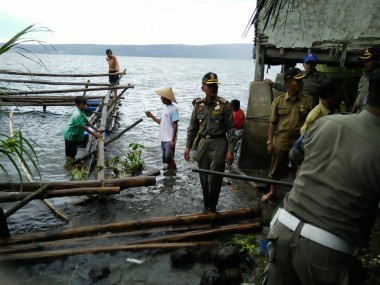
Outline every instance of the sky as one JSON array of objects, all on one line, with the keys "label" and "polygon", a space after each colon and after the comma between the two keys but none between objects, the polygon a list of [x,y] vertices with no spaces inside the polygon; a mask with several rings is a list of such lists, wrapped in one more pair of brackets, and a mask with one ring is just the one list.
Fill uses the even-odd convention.
[{"label": "sky", "polygon": [[132,45],[167,44],[188,44],[193,45],[239,43],[253,43],[253,26],[245,37],[241,37],[256,6],[256,0],[111,0],[63,0],[59,1],[45,0],[12,0],[2,2],[0,6],[0,42],[5,42],[27,26],[34,24],[39,27],[45,27],[53,32],[35,33],[28,37],[44,41],[50,44],[105,44],[109,45],[118,44]]}]

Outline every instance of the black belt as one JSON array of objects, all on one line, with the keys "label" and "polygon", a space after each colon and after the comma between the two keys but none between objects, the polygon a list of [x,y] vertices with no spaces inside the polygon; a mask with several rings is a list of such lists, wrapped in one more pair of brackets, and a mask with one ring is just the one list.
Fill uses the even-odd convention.
[{"label": "black belt", "polygon": [[226,135],[227,134],[218,134],[216,135],[201,135],[202,138],[211,139],[223,138],[224,137],[225,139]]}]

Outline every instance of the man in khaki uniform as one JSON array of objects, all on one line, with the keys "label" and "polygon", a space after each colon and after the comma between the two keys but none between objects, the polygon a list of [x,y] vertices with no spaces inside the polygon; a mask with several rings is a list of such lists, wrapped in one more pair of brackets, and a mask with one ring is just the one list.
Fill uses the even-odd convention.
[{"label": "man in khaki uniform", "polygon": [[[216,74],[212,72],[205,74],[202,80],[202,91],[206,94],[205,98],[196,100],[188,129],[187,136],[186,147],[184,153],[185,160],[190,161],[190,150],[198,131],[201,137],[198,147],[197,155],[199,168],[213,171],[224,172],[225,168],[225,164],[231,165],[233,161],[234,157],[233,153],[236,141],[235,138],[235,131],[232,112],[232,107],[228,101],[218,96],[218,86],[219,82]],[[219,176],[204,174],[199,174],[203,193],[204,201],[204,210],[215,212],[219,197],[220,191],[222,185],[223,177]]]},{"label": "man in khaki uniform", "polygon": [[371,231],[379,211],[378,206],[380,199],[380,145],[380,76],[374,79],[372,74],[369,79],[369,91],[366,109],[359,114],[326,116],[319,119],[305,135],[302,145],[305,156],[300,172],[294,182],[293,187],[284,200],[284,208],[278,211],[271,222],[271,229],[268,235],[268,250],[269,260],[263,285],[281,285],[337,284],[358,285],[364,283],[363,272],[357,256],[359,248],[368,246]]},{"label": "man in khaki uniform", "polygon": [[339,112],[339,106],[344,98],[344,93],[343,82],[342,78],[335,76],[330,78],[326,77],[322,78],[320,83],[319,92],[320,101],[318,105],[313,109],[310,112],[307,116],[306,120],[300,130],[301,136],[310,128],[312,124],[320,118],[327,115],[335,114]]},{"label": "man in khaki uniform", "polygon": [[[299,68],[290,68],[285,72],[284,77],[285,82],[288,91],[284,94],[275,99],[272,103],[271,108],[270,123],[268,131],[267,151],[272,157],[271,169],[269,175],[271,179],[277,180],[286,175],[287,166],[289,151],[292,147],[295,141],[299,136],[299,132],[301,127],[305,121],[307,115],[312,108],[313,100],[311,96],[305,95],[301,92],[303,87],[302,80],[305,77]],[[270,185],[270,192],[262,196],[261,200],[265,202],[269,200],[275,193],[275,185]]]}]

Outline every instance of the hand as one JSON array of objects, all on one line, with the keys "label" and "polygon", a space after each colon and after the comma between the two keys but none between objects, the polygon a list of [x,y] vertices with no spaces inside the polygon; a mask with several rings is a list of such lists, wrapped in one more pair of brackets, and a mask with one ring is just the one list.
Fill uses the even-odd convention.
[{"label": "hand", "polygon": [[232,165],[232,164],[234,160],[234,155],[233,151],[230,151],[230,149],[227,153],[226,158],[225,160],[228,166]]},{"label": "hand", "polygon": [[170,146],[173,151],[175,148],[175,140],[171,140],[170,142]]},{"label": "hand", "polygon": [[105,130],[101,130],[97,129],[97,131],[101,134],[102,134],[106,131]]},{"label": "hand", "polygon": [[184,159],[187,161],[191,160],[190,159],[190,149],[187,147],[186,146],[184,153]]},{"label": "hand", "polygon": [[152,113],[149,111],[145,111],[146,116],[151,118],[152,117]]},{"label": "hand", "polygon": [[269,155],[273,155],[274,151],[274,148],[272,143],[269,143],[267,146],[267,151]]},{"label": "hand", "polygon": [[95,137],[98,138],[102,138],[103,136],[103,134],[95,134]]},{"label": "hand", "polygon": [[269,84],[267,85],[272,85],[273,82],[269,79],[265,79],[264,82],[265,83]]}]

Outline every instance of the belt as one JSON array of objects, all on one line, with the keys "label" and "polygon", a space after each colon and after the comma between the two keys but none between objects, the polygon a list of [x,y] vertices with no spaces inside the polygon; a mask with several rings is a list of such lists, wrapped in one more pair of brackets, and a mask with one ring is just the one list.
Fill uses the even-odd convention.
[{"label": "belt", "polygon": [[201,135],[202,138],[211,139],[223,138],[224,137],[225,139],[226,135],[227,134],[218,134],[216,135]]},{"label": "belt", "polygon": [[[343,252],[353,256],[356,256],[358,252],[358,247],[325,230],[312,225],[307,223],[305,223],[302,228],[300,234],[302,236],[317,243],[335,250]],[[283,209],[279,209],[276,213],[270,224],[271,228],[277,220],[290,229],[295,231],[297,227],[301,220],[289,213]]]}]

